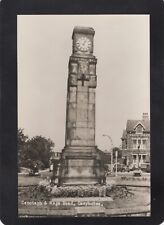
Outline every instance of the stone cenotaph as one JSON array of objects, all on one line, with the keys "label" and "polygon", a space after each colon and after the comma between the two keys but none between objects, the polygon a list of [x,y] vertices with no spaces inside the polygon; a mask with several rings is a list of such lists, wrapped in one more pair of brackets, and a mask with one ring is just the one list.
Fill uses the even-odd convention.
[{"label": "stone cenotaph", "polygon": [[73,31],[72,40],[73,40],[72,55],[70,56],[69,63],[68,81],[67,92],[66,124],[65,146],[62,151],[61,158],[59,173],[59,185],[63,185],[94,184],[99,183],[102,176],[102,171],[103,165],[102,165],[100,150],[96,147],[95,142],[95,90],[97,83],[96,67],[97,61],[96,57],[93,54],[93,41],[95,32],[93,28],[87,27],[75,27]]}]

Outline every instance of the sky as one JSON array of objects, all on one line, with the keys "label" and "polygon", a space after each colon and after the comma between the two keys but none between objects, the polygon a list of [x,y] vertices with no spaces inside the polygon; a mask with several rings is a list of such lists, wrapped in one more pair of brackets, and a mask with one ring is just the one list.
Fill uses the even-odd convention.
[{"label": "sky", "polygon": [[55,144],[54,151],[61,151],[65,144],[66,99],[67,91],[68,65],[69,58],[72,53],[72,34],[74,26],[82,26],[91,27],[95,30],[94,45],[94,54],[98,60],[97,65],[96,111],[96,144],[100,149],[105,150],[111,148],[111,143],[107,137],[101,135],[106,134],[111,137],[114,146],[120,147],[122,133],[128,119],[142,119],[142,112],[148,112],[150,116],[150,64],[149,15],[19,15],[17,23],[18,69],[18,128],[23,128],[25,134],[31,138],[37,135],[41,135],[52,140]]}]

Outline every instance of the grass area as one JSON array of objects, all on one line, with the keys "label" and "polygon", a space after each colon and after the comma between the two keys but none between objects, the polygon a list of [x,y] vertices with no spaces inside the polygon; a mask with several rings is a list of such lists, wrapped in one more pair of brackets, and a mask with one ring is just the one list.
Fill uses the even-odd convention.
[{"label": "grass area", "polygon": [[25,175],[23,176],[18,176],[18,186],[28,186],[37,185],[42,179],[42,178],[38,176],[32,177],[28,176],[30,175]]},{"label": "grass area", "polygon": [[[114,176],[112,177],[108,176],[107,179],[107,184],[114,183],[117,185],[133,185],[146,186],[150,186],[150,175],[148,174],[141,176],[143,177],[138,177],[134,178],[132,174],[128,173],[129,174],[120,174],[116,177]],[[40,172],[40,176],[32,176],[34,177],[27,175],[18,175],[18,186],[25,186],[32,185],[36,185],[43,179],[48,178],[46,177],[51,178],[52,174],[52,172],[50,172],[47,170]],[[122,178],[126,177],[125,178],[125,179]]]},{"label": "grass area", "polygon": [[36,185],[42,180],[48,177],[49,178],[51,178],[52,174],[53,173],[48,171],[44,171],[39,173],[41,174],[38,176],[29,176],[28,174],[24,175],[18,175],[18,186],[31,186]]},{"label": "grass area", "polygon": [[117,185],[128,185],[145,186],[150,186],[150,174],[146,174],[141,176],[142,177],[134,177],[132,173],[131,175],[130,173],[128,174],[119,174],[117,177],[113,176],[108,176],[107,179],[107,183],[113,183]]}]

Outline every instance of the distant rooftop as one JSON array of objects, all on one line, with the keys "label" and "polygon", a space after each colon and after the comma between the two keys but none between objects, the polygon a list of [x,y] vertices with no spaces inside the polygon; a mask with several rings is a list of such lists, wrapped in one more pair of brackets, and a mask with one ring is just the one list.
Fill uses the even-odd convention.
[{"label": "distant rooftop", "polygon": [[150,130],[150,121],[148,120],[129,120],[127,121],[126,130],[127,132],[132,131],[134,131],[134,128],[139,124],[143,125],[144,129],[149,132]]},{"label": "distant rooftop", "polygon": [[148,114],[149,113],[143,113],[142,115],[142,119],[140,120],[127,120],[126,129],[127,130],[123,130],[123,134],[122,138],[125,138],[126,137],[126,133],[129,132],[133,132],[137,125],[140,124],[145,128],[143,129],[147,132],[150,132],[150,120]]}]

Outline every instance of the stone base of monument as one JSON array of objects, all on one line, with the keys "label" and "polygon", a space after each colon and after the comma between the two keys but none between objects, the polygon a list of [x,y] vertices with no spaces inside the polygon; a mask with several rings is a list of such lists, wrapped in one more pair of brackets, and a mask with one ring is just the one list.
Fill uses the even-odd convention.
[{"label": "stone base of monument", "polygon": [[63,149],[61,161],[61,165],[59,177],[59,184],[62,185],[91,185],[100,183],[100,180],[104,171],[104,166],[103,168],[101,157],[98,149],[94,146],[95,147],[67,147]]}]

